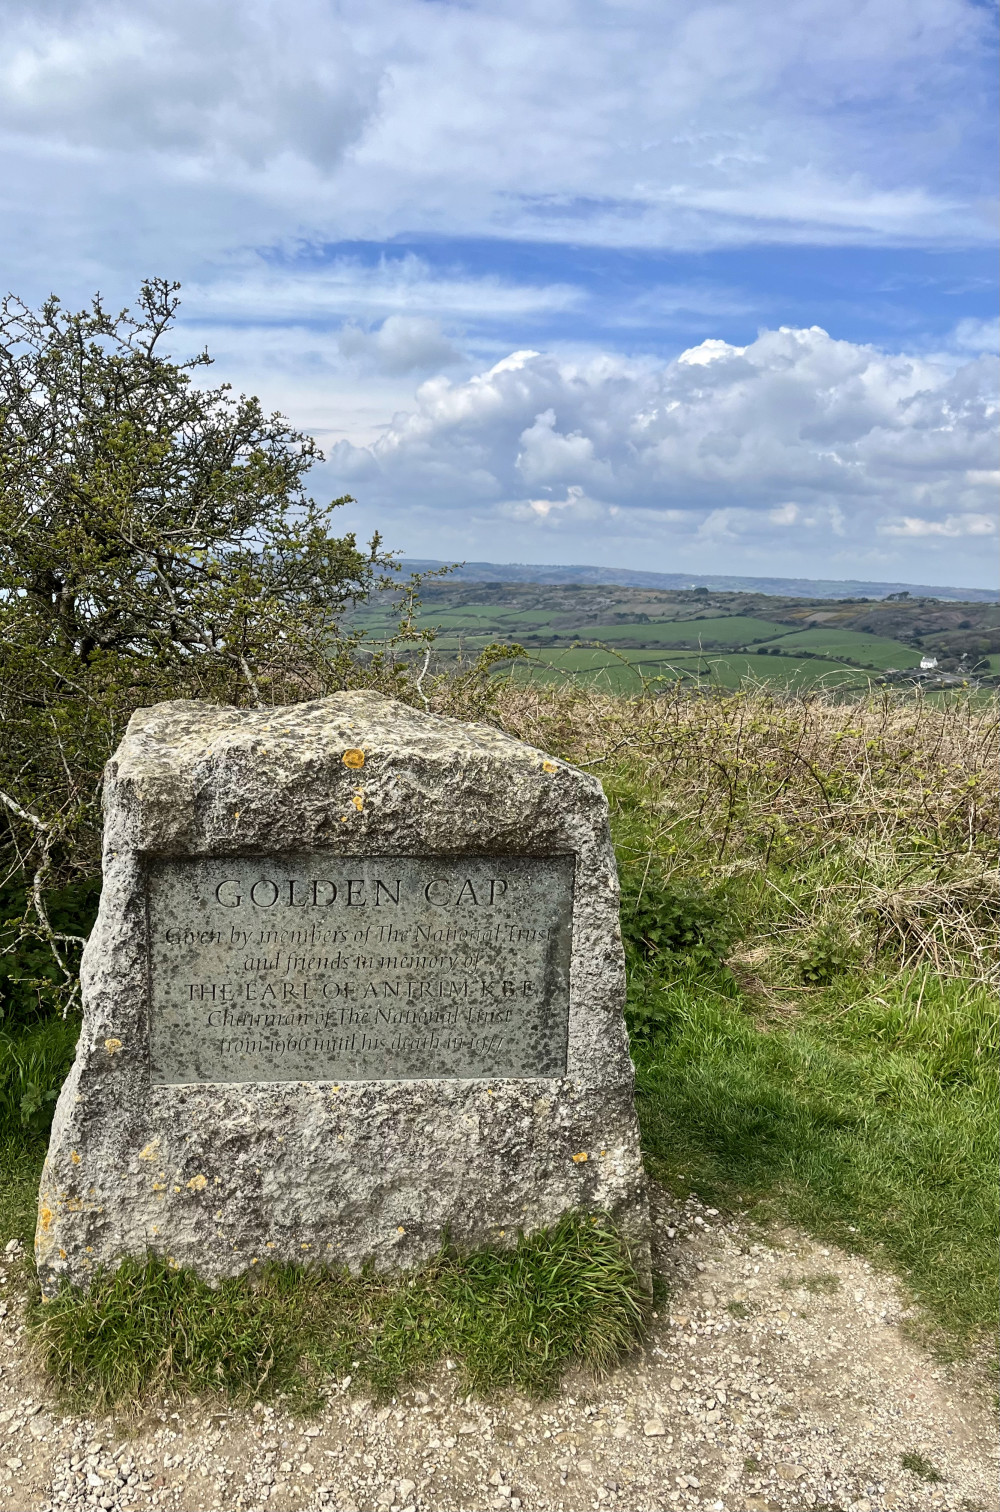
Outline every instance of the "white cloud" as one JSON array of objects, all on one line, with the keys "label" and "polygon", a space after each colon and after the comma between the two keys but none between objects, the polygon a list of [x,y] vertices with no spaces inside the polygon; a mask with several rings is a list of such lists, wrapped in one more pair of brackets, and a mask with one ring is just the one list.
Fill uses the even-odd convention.
[{"label": "white cloud", "polygon": [[200,318],[280,322],[290,320],[325,321],[345,315],[369,321],[395,312],[436,317],[445,312],[453,318],[514,318],[573,309],[581,300],[581,291],[566,283],[529,283],[487,274],[475,276],[459,271],[436,271],[414,253],[384,253],[374,261],[342,256],[333,259],[309,258],[309,247],[302,247],[297,261],[308,266],[269,263],[259,256],[234,257],[214,271],[212,279],[186,285],[184,295],[184,314]]},{"label": "white cloud", "polygon": [[187,279],[241,247],[315,245],[425,233],[664,248],[784,241],[980,241],[993,235],[982,185],[991,15],[973,0],[677,0],[593,0],[585,5],[514,0],[429,5],[420,0],[167,0],[0,0],[0,154],[5,159],[8,277],[24,288],[37,276],[40,239],[46,250],[46,282],[68,270],[134,283],[136,265],[166,267]]},{"label": "white cloud", "polygon": [[577,485],[568,485],[565,499],[541,498],[506,502],[499,505],[498,512],[503,516],[519,522],[544,523],[554,527],[583,522],[594,523],[613,517],[617,512],[617,508],[588,497],[583,488]]},{"label": "white cloud", "polygon": [[[649,257],[604,300],[563,278],[559,249],[592,245],[670,250],[768,244],[972,245],[994,234],[984,184],[992,13],[974,0],[586,0],[378,0],[0,0],[0,138],[6,279],[32,302],[54,288],[73,305],[100,287],[111,303],[131,297],[141,274],[162,271],[185,281],[184,338],[208,339],[220,368],[338,448],[330,477],[358,488],[424,554],[445,538],[482,554],[530,555],[533,529],[602,561],[609,542],[653,566],[682,551],[754,555],[800,551],[874,553],[980,550],[983,538],[960,523],[990,515],[984,368],[958,360],[990,349],[987,322],[961,320],[941,356],[890,356],[812,331],[768,332],[744,348],[713,336],[669,364],[607,352],[552,350],[555,329],[588,343],[600,321],[638,345],[644,328],[745,333],[748,312],[789,307],[706,282],[650,284]],[[378,261],[342,250],[351,243],[382,243]],[[510,252],[510,242],[549,242],[548,251]],[[425,257],[399,251],[395,240],[436,248]]]},{"label": "white cloud", "polygon": [[608,469],[597,462],[592,439],[578,431],[566,436],[557,431],[555,409],[549,408],[536,416],[533,424],[522,431],[515,465],[525,482],[530,485],[561,482],[567,475],[592,478],[601,473],[610,481]]},{"label": "white cloud", "polygon": [[996,353],[1000,347],[1000,317],[989,319],[966,318],[959,322],[953,334],[953,344],[960,351],[979,353]]},{"label": "white cloud", "polygon": [[367,331],[352,323],[345,324],[338,334],[338,348],[343,355],[357,361],[363,370],[391,375],[400,375],[416,371],[449,366],[462,361],[462,354],[449,342],[437,321],[415,316],[393,315],[387,318],[378,329]]},{"label": "white cloud", "polygon": [[285,155],[300,157],[329,172],[376,110],[382,67],[362,51],[336,13],[316,0],[296,0],[291,18],[282,6],[218,0],[207,6],[194,0],[105,0],[101,3],[32,3],[28,6],[7,4],[3,59],[0,65],[0,125],[81,156],[84,152],[155,153],[231,171],[234,161],[254,171]]},{"label": "white cloud", "polygon": [[503,558],[532,559],[531,531],[575,528],[577,541],[589,539],[585,526],[603,523],[615,541],[629,543],[630,559],[662,566],[677,549],[717,547],[763,564],[770,551],[811,553],[814,574],[830,553],[854,563],[873,553],[892,554],[896,542],[954,541],[986,534],[993,500],[988,477],[997,409],[990,368],[982,359],[957,367],[834,339],[816,327],[763,332],[745,349],[712,340],[666,364],[634,361],[609,352],[572,360],[552,353],[522,352],[462,381],[437,376],[418,387],[414,404],[366,448],[342,443],[330,455],[333,476],[358,488],[377,519],[386,509],[400,523],[412,509],[433,510],[446,534],[450,512],[474,518],[481,537],[504,541],[504,519],[523,526],[516,551],[498,546]]},{"label": "white cloud", "polygon": [[705,366],[712,362],[723,360],[742,355],[747,348],[732,345],[720,339],[708,338],[697,346],[682,352],[678,358],[678,362],[690,366]]},{"label": "white cloud", "polygon": [[998,534],[998,523],[995,515],[969,513],[960,515],[948,515],[943,521],[910,516],[882,521],[878,528],[885,535],[914,538],[933,537],[959,538],[969,536],[990,536]]}]

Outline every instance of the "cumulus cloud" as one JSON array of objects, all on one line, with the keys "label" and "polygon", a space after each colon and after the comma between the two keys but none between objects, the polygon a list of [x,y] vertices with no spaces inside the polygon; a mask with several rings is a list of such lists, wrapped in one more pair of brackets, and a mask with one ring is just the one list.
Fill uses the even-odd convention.
[{"label": "cumulus cloud", "polygon": [[[807,320],[805,294],[718,285],[698,266],[689,282],[661,253],[774,244],[973,248],[994,235],[982,168],[990,161],[991,9],[968,0],[590,0],[584,5],[532,0],[337,0],[0,0],[0,137],[6,278],[32,302],[54,288],[71,304],[101,288],[110,303],[130,297],[142,273],[162,271],[185,281],[184,315],[231,375],[336,447],[335,484],[358,487],[426,555],[448,530],[480,554],[531,554],[514,529],[601,559],[609,538],[641,562],[671,550],[768,556],[811,539],[814,552],[885,553],[982,549],[977,520],[990,517],[983,366],[970,360],[990,348],[991,328],[971,317],[957,324],[942,356],[888,355],[811,331],[769,332],[744,346],[747,318]],[[639,345],[665,330],[712,336],[671,363],[565,346]],[[949,319],[980,309],[971,297]]]},{"label": "cumulus cloud", "polygon": [[953,345],[960,351],[978,353],[996,353],[1000,348],[1000,318],[988,319],[965,318],[959,322],[953,334]]},{"label": "cumulus cloud", "polygon": [[[997,408],[991,369],[982,359],[954,368],[923,357],[887,354],[872,347],[838,340],[814,327],[765,331],[743,348],[713,338],[664,365],[601,352],[582,361],[526,349],[460,382],[439,375],[419,386],[414,407],[395,416],[382,435],[366,448],[343,442],[331,453],[332,468],[347,486],[357,482],[374,507],[472,512],[484,527],[510,518],[548,533],[602,520],[617,540],[648,540],[661,556],[680,541],[761,554],[772,548],[863,554],[883,541],[978,537],[991,528],[990,468]],[[522,535],[521,556],[532,554]]]}]

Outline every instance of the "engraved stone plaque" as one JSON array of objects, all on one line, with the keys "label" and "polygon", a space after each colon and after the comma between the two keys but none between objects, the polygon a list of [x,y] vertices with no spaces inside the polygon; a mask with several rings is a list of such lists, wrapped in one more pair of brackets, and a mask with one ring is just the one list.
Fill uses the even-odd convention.
[{"label": "engraved stone plaque", "polygon": [[458,1078],[560,1077],[566,1072],[574,857],[367,857],[354,859],[302,853],[281,856],[166,860],[150,863],[147,872],[151,1063],[153,1085],[311,1081],[339,1082]]},{"label": "engraved stone plaque", "polygon": [[87,1288],[101,1268],[153,1254],[215,1283],[269,1260],[401,1273],[424,1266],[446,1242],[465,1249],[512,1244],[574,1212],[611,1214],[644,1270],[649,1262],[648,1210],[623,1007],[626,987],[608,806],[597,777],[487,724],[468,724],[359,689],[292,705],[247,709],[178,700],[137,711],[105,772],[104,876],[99,910],[81,965],[83,1023],[73,1067],[58,1099],[40,1190],[35,1263],[47,1298],[68,1281]]}]

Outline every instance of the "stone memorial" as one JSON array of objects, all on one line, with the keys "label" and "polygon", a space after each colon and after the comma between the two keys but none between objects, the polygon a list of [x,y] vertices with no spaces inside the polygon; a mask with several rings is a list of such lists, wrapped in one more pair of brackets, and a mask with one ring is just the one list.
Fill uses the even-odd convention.
[{"label": "stone memorial", "polygon": [[461,1247],[508,1243],[581,1208],[609,1212],[629,1241],[641,1270],[648,1266],[648,1222],[625,1029],[617,879],[604,797],[597,779],[491,728],[426,714],[371,692],[348,692],[310,703],[256,711],[177,701],[137,712],[105,775],[104,891],[82,968],[84,1023],[74,1065],[59,1098],[41,1185],[35,1255],[46,1296],[65,1278],[84,1286],[96,1268],[151,1252],[214,1281],[269,1260],[413,1268],[434,1253],[446,1236]]}]

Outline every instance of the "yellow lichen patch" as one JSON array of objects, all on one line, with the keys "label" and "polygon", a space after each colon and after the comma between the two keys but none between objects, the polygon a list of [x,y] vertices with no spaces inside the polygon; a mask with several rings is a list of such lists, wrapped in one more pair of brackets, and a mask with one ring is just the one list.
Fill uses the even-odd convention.
[{"label": "yellow lichen patch", "polygon": [[145,1161],[154,1161],[158,1153],[160,1141],[159,1136],[153,1140],[145,1145],[143,1149],[139,1154],[138,1159]]},{"label": "yellow lichen patch", "polygon": [[81,1160],[79,1153],[75,1150],[72,1150],[70,1154],[70,1159],[73,1164],[79,1164]]},{"label": "yellow lichen patch", "polygon": [[47,1232],[50,1227],[54,1217],[53,1210],[44,1203],[39,1209],[39,1226],[41,1230]]},{"label": "yellow lichen patch", "polygon": [[208,1180],[206,1176],[202,1174],[198,1174],[189,1180],[186,1184],[189,1190],[194,1191],[201,1191],[207,1186]]},{"label": "yellow lichen patch", "polygon": [[122,1041],[117,1038],[109,1038],[104,1040],[104,1047],[107,1053],[112,1056],[121,1051],[123,1047]]},{"label": "yellow lichen patch", "polygon": [[362,812],[364,807],[363,789],[356,789],[351,801],[353,805],[358,812]]},{"label": "yellow lichen patch", "polygon": [[365,752],[359,748],[350,748],[344,752],[342,759],[344,765],[351,769],[359,769],[365,765]]},{"label": "yellow lichen patch", "polygon": [[573,1162],[578,1164],[588,1161],[588,1153],[584,1151],[574,1154],[572,1157]]},{"label": "yellow lichen patch", "polygon": [[544,760],[542,763],[542,770],[547,773],[555,773],[558,769],[558,764],[550,760]]},{"label": "yellow lichen patch", "polygon": [[58,1252],[60,1258],[64,1260],[67,1259],[67,1251],[61,1247]]},{"label": "yellow lichen patch", "polygon": [[405,1228],[401,1225],[397,1227],[397,1234],[405,1234]]}]

